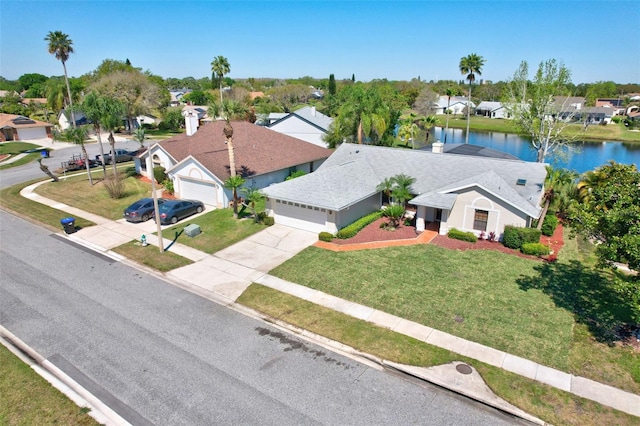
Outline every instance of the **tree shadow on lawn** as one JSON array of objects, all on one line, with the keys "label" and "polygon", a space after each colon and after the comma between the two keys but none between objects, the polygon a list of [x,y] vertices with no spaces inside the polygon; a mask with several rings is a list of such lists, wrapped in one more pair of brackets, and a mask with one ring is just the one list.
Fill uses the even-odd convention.
[{"label": "tree shadow on lawn", "polygon": [[616,289],[617,280],[625,280],[620,277],[608,277],[602,272],[584,266],[579,262],[574,260],[567,263],[556,262],[552,263],[546,263],[533,267],[539,273],[536,277],[519,277],[516,281],[523,290],[538,289],[550,296],[556,305],[572,312],[577,322],[586,325],[596,340],[611,345],[621,338],[619,333],[628,326],[634,324],[634,311],[638,311],[638,306],[634,306],[633,298],[624,296],[621,292]]}]

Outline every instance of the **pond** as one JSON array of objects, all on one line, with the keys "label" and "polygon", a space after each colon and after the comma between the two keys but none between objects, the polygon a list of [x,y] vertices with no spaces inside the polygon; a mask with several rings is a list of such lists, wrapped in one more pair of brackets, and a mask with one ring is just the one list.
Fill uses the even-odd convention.
[{"label": "pond", "polygon": [[[580,173],[594,169],[612,160],[618,163],[640,165],[640,143],[630,143],[615,141],[607,141],[605,142],[575,142],[570,150],[551,157],[547,157],[546,161],[555,167],[561,167],[570,169]],[[536,161],[536,153],[533,149],[529,140],[518,135],[496,132],[485,132],[471,131],[469,135],[469,143],[486,147],[509,153],[523,160],[530,161]],[[446,141],[450,143],[464,143],[465,130],[461,129],[448,129]],[[437,139],[445,141],[445,132],[443,127],[435,127],[431,132],[429,139],[432,141]]]}]

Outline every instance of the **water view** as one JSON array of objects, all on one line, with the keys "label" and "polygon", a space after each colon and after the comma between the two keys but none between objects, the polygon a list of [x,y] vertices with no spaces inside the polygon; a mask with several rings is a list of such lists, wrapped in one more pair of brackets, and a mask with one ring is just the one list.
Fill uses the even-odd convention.
[{"label": "water view", "polygon": [[[640,144],[612,141],[606,142],[580,142],[573,144],[574,148],[562,154],[551,157],[547,157],[546,161],[555,167],[562,167],[574,170],[579,173],[594,169],[613,160],[619,163],[640,165]],[[469,143],[486,147],[506,152],[526,161],[536,161],[536,155],[529,140],[518,135],[495,132],[479,132],[471,131],[469,137]],[[464,129],[448,129],[446,143],[464,143]],[[438,139],[443,142],[445,141],[445,132],[443,127],[435,127],[430,136],[430,141]]]}]

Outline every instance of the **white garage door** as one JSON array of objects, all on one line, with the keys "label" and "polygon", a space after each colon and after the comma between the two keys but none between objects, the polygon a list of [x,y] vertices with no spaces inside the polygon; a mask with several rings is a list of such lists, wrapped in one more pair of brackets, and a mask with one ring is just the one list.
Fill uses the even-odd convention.
[{"label": "white garage door", "polygon": [[184,199],[192,199],[201,201],[205,204],[215,206],[217,206],[217,189],[215,183],[193,180],[182,177],[180,177],[180,197]]},{"label": "white garage door", "polygon": [[313,232],[321,232],[327,230],[326,224],[327,214],[326,209],[320,209],[316,207],[308,206],[300,204],[289,204],[285,202],[281,202],[275,199],[274,212],[274,218],[276,223]]},{"label": "white garage door", "polygon": [[46,128],[42,127],[38,127],[36,128],[24,128],[18,130],[18,134],[19,140],[23,141],[28,140],[33,140],[47,138]]}]

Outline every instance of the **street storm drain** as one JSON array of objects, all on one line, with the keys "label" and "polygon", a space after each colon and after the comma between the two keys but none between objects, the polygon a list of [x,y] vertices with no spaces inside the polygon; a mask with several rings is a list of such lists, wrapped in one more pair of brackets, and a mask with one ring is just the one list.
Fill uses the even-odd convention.
[{"label": "street storm drain", "polygon": [[461,363],[461,364],[456,365],[456,369],[459,373],[467,375],[472,373],[472,369],[469,365]]}]

